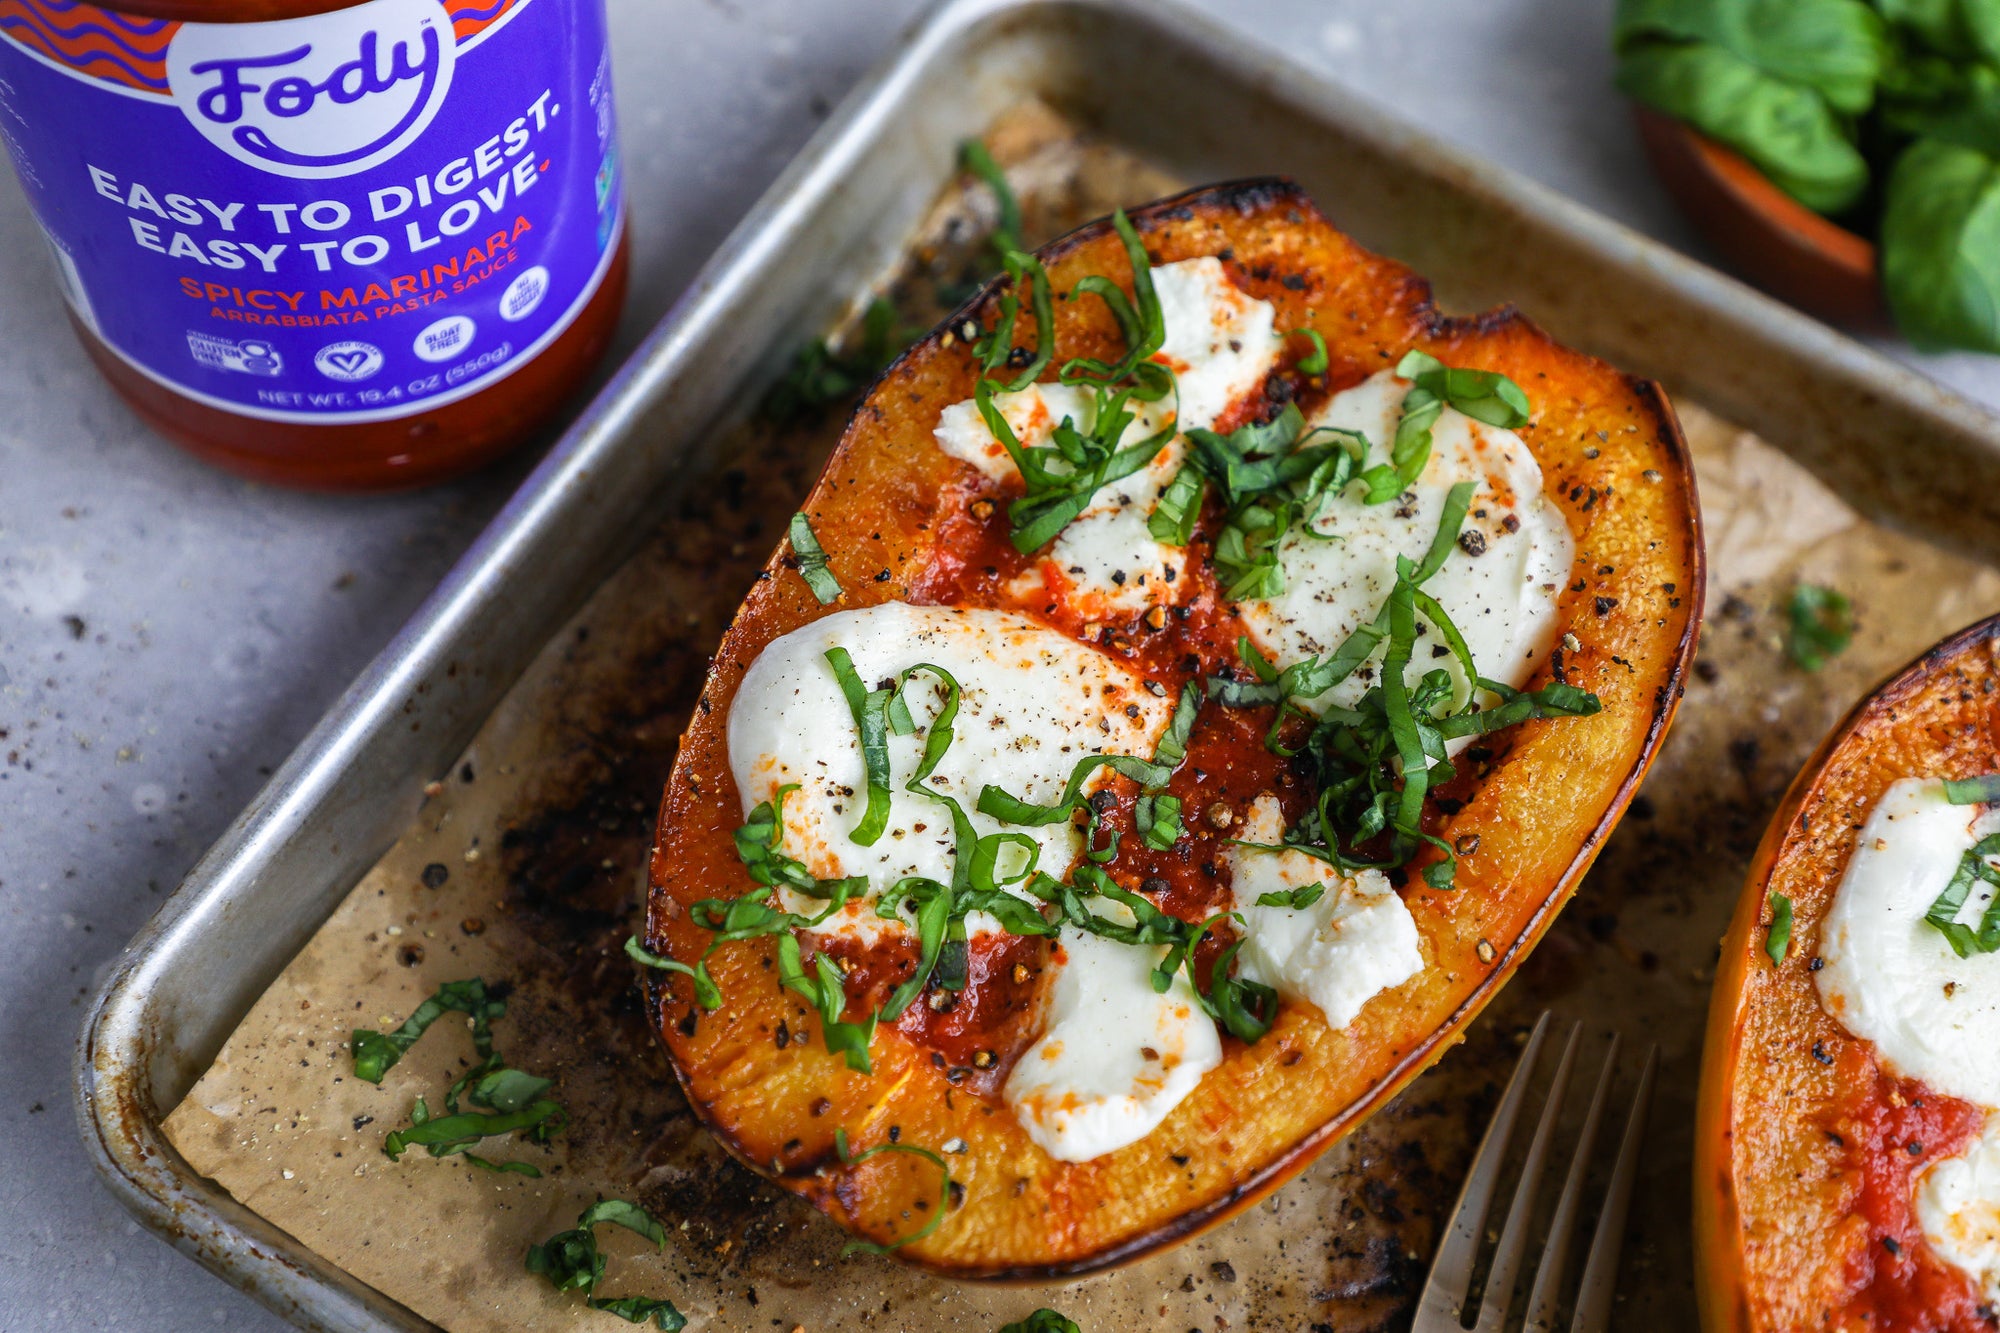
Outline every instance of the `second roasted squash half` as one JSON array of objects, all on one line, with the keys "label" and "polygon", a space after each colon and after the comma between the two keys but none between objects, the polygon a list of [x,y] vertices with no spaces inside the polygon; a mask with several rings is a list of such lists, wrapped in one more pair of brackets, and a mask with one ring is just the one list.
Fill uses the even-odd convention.
[{"label": "second roasted squash half", "polygon": [[1881,685],[1827,738],[1790,787],[1765,833],[1720,956],[1708,1028],[1697,1119],[1694,1203],[1699,1292],[1708,1333],[1868,1329],[1880,1333],[1976,1333],[2000,1322],[2000,983],[2000,910],[1994,910],[1995,803],[2000,789],[2000,616],[1953,635]]},{"label": "second roasted squash half", "polygon": [[1085,1272],[1171,1243],[1240,1210],[1297,1172],[1443,1053],[1543,934],[1633,794],[1674,712],[1692,650],[1704,581],[1698,511],[1686,447],[1661,390],[1559,345],[1510,309],[1462,320],[1439,314],[1422,279],[1339,234],[1295,185],[1270,179],[1198,190],[1093,224],[1025,257],[893,365],[871,392],[720,647],[662,805],[644,947],[655,1021],[693,1108],[734,1153],[874,1245],[951,1276],[1042,1278]]}]

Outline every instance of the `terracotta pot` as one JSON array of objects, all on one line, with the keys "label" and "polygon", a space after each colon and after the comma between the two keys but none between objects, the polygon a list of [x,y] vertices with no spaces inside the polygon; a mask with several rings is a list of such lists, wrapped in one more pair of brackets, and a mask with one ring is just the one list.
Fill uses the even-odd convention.
[{"label": "terracotta pot", "polygon": [[1682,123],[1648,107],[1635,105],[1635,117],[1646,154],[1655,173],[1687,217],[1740,277],[1777,297],[1831,323],[1877,329],[1892,327],[1877,275],[1875,247],[1868,240],[1819,215],[1785,194],[1744,157]]}]

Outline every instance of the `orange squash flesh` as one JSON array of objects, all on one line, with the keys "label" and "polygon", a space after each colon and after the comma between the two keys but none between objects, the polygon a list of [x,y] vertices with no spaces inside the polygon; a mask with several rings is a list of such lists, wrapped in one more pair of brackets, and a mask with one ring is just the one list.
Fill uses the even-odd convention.
[{"label": "orange squash flesh", "polygon": [[[1704,1327],[1711,1333],[1867,1329],[1874,1333],[1966,1333],[1993,1328],[1968,1278],[1932,1255],[1911,1215],[1912,1182],[1931,1163],[1959,1152],[1977,1131],[1984,1112],[1884,1072],[1868,1043],[1851,1036],[1823,1009],[1813,975],[1818,935],[1870,810],[1893,781],[1916,777],[1960,778],[1994,770],[2000,751],[2000,617],[1955,634],[1887,681],[1832,732],[1792,784],[1764,835],[1721,952],[1707,1032],[1697,1118],[1694,1213]],[[1794,925],[1784,961],[1775,965],[1767,953],[1772,894],[1791,899]]]},{"label": "orange squash flesh", "polygon": [[[1535,417],[1521,432],[1576,540],[1576,562],[1560,603],[1561,626],[1578,644],[1558,656],[1564,678],[1602,698],[1599,715],[1519,726],[1451,790],[1464,803],[1433,829],[1478,851],[1461,859],[1456,892],[1402,889],[1424,939],[1425,970],[1336,1033],[1311,1009],[1287,1004],[1268,1036],[1251,1046],[1225,1038],[1225,1061],[1146,1139],[1090,1162],[1058,1163],[1033,1144],[1001,1101],[895,1028],[877,1032],[872,1076],[855,1073],[825,1048],[807,1006],[777,986],[770,941],[732,943],[709,962],[726,1002],[717,1013],[694,1012],[686,980],[648,977],[657,1026],[694,1109],[735,1154],[862,1236],[885,1243],[917,1230],[937,1204],[940,1173],[927,1161],[888,1152],[849,1167],[836,1160],[834,1132],[843,1128],[854,1151],[889,1140],[935,1148],[952,1143],[953,1207],[939,1231],[896,1254],[952,1277],[1047,1279],[1090,1271],[1172,1243],[1235,1213],[1291,1177],[1445,1051],[1548,927],[1636,789],[1679,700],[1699,618],[1704,573],[1694,482],[1684,441],[1661,390],[1557,344],[1509,308],[1462,320],[1438,314],[1423,279],[1343,237],[1290,182],[1265,180],[1192,191],[1130,215],[1155,263],[1218,255],[1239,287],[1277,307],[1277,328],[1315,328],[1331,354],[1325,389],[1352,385],[1417,346],[1451,365],[1501,370],[1527,391]],[[744,814],[727,764],[726,717],[741,675],[767,643],[824,613],[980,586],[948,574],[972,500],[1004,497],[932,442],[940,411],[971,396],[978,368],[955,328],[997,318],[997,283],[904,355],[864,400],[804,508],[845,592],[836,606],[819,606],[782,548],[726,633],[664,798],[651,874],[647,946],[692,963],[709,941],[686,917],[689,903],[749,889],[730,838]],[[1130,268],[1111,226],[1100,221],[1041,251],[1058,296],[1094,272],[1130,288]],[[1098,300],[1056,301],[1057,359],[1122,352],[1117,327]],[[1143,656],[1146,631],[1138,623],[1103,634],[1103,652]],[[1024,315],[1016,342],[1032,342],[1032,321]]]}]

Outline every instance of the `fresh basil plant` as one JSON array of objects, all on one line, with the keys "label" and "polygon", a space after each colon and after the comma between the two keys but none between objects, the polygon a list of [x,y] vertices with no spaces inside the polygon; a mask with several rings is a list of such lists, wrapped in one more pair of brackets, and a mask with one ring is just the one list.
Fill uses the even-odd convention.
[{"label": "fresh basil plant", "polygon": [[1879,241],[1880,275],[1887,301],[1903,333],[1920,349],[1965,348],[2000,353],[2000,0],[1620,0],[1614,30],[1620,89],[1737,150],[1789,196]]}]

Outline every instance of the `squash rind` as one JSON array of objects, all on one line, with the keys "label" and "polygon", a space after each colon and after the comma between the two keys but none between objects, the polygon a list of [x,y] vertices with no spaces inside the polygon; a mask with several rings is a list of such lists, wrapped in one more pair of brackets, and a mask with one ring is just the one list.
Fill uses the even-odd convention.
[{"label": "squash rind", "polygon": [[[1914,719],[1966,705],[1989,716],[1973,729],[1992,760],[1991,700],[1970,688],[1966,672],[1975,667],[1988,683],[2000,682],[2000,615],[1954,633],[1887,678],[1830,731],[1792,781],[1761,838],[1722,946],[1706,1031],[1695,1127],[1693,1220],[1702,1327],[1709,1333],[1760,1333],[1793,1326],[1776,1307],[1797,1293],[1801,1265],[1774,1262],[1795,1285],[1790,1293],[1778,1289],[1784,1284],[1753,1270],[1752,1246],[1746,1241],[1746,1214],[1787,1218],[1786,1232],[1812,1214],[1813,1182],[1775,1181],[1747,1172],[1738,1156],[1739,1132],[1752,1117],[1738,1112],[1737,1099],[1753,1023],[1762,1021],[1776,979],[1764,950],[1765,908],[1775,877],[1818,849],[1810,841],[1810,816],[1833,801],[1863,812],[1894,777],[1947,775],[1964,766],[1962,729],[1929,722],[1922,737],[1909,735]],[[1788,960],[1802,958],[1851,854],[1852,829],[1840,835],[1848,845],[1803,892],[1789,879],[1795,921]],[[1799,1027],[1791,1036],[1793,1046],[1810,1046],[1828,1028],[1854,1043],[1821,1009],[1819,1032]],[[1872,790],[1849,793],[1840,784],[1865,777]],[[1799,1244],[1820,1250],[1808,1236]]]},{"label": "squash rind", "polygon": [[[938,1233],[897,1255],[948,1276],[1044,1282],[1131,1260],[1223,1221],[1291,1178],[1445,1052],[1543,934],[1633,795],[1677,707],[1698,630],[1704,568],[1692,464],[1662,391],[1559,346],[1509,307],[1458,320],[1438,314],[1423,279],[1342,237],[1292,183],[1265,179],[1193,191],[1131,212],[1157,263],[1230,249],[1245,285],[1280,307],[1279,328],[1312,323],[1340,361],[1366,372],[1415,344],[1451,363],[1505,370],[1527,389],[1538,415],[1523,432],[1579,542],[1561,616],[1583,645],[1568,657],[1569,679],[1607,697],[1598,717],[1526,725],[1449,830],[1486,833],[1455,894],[1410,891],[1431,964],[1409,987],[1421,1003],[1374,1004],[1341,1033],[1293,1006],[1256,1047],[1237,1047],[1153,1136],[1092,1163],[1052,1163],[1004,1112],[971,1110],[896,1032],[877,1036],[873,1078],[850,1073],[817,1044],[773,1049],[776,1021],[804,1024],[804,1006],[775,991],[763,946],[733,945],[711,963],[730,1004],[685,1031],[687,984],[648,977],[652,1014],[691,1104],[732,1153],[865,1236],[884,1242],[920,1224],[919,1199],[936,1199],[936,1169],[887,1154],[848,1171],[834,1161],[830,1135],[840,1125],[859,1148],[897,1125],[906,1143],[968,1142],[952,1164],[967,1201]],[[863,402],[805,508],[854,607],[901,595],[928,557],[922,527],[964,482],[959,465],[928,442],[941,407],[971,396],[970,356],[942,336],[969,316],[989,323],[998,287],[990,286],[890,368]],[[726,635],[668,785],[652,869],[647,947],[690,960],[704,940],[684,919],[688,901],[731,890],[729,832],[741,820],[723,742],[729,699],[743,669],[769,639],[823,613],[778,552]],[[1126,264],[1107,223],[1094,223],[1039,251],[1061,292],[1087,271],[1123,279]],[[1094,302],[1064,302],[1056,317],[1064,357],[1111,347],[1115,329]],[[1186,1145],[1188,1164],[1166,1165]]]}]

